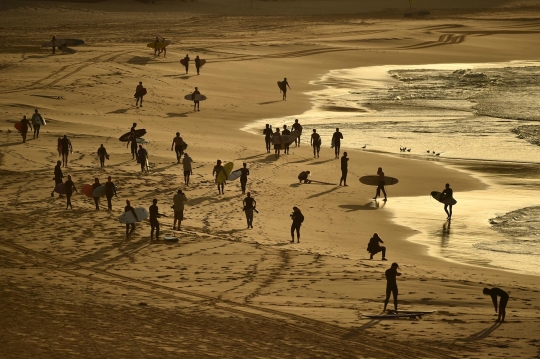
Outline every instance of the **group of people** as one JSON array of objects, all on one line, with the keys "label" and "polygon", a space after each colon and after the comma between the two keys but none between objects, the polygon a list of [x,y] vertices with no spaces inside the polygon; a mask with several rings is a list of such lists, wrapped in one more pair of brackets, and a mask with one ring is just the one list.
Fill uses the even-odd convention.
[{"label": "group of people", "polygon": [[40,129],[42,125],[47,125],[44,119],[36,108],[31,120],[28,120],[25,114],[20,122],[20,128],[19,132],[22,137],[23,143],[26,143],[27,136],[28,134],[28,130],[33,131],[33,139],[39,138]]},{"label": "group of people", "polygon": [[[204,65],[202,61],[198,55],[197,55],[194,61],[197,73],[197,75],[200,75],[200,70],[203,65]],[[186,54],[186,55],[182,60],[181,62],[185,68],[186,74],[187,75],[189,71],[189,66],[190,58],[188,54]]]}]

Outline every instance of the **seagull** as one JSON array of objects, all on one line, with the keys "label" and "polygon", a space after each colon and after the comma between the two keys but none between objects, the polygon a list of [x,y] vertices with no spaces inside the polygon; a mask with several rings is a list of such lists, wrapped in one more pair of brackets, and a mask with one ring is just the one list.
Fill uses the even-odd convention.
[{"label": "seagull", "polygon": [[431,152],[434,154],[435,154],[435,151]]},{"label": "seagull", "polygon": [[362,149],[365,149],[367,145],[367,144],[363,146]]},{"label": "seagull", "polygon": [[428,155],[430,152],[430,150],[427,150]]},{"label": "seagull", "polygon": [[411,148],[410,148],[406,150],[408,151],[406,152],[411,152]]},{"label": "seagull", "polygon": [[443,153],[441,152],[442,153],[438,153],[434,156],[439,156]]}]

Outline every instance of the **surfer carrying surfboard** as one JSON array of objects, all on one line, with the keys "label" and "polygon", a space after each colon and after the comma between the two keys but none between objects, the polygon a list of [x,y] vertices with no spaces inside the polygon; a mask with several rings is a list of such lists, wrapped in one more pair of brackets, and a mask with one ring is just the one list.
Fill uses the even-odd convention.
[{"label": "surfer carrying surfboard", "polygon": [[177,162],[179,165],[180,161],[181,156],[182,158],[183,152],[183,148],[184,142],[179,132],[177,132],[175,137],[173,138],[171,147],[171,151],[172,151],[174,146],[174,148],[177,158]]},{"label": "surfer carrying surfboard", "polygon": [[266,124],[266,126],[264,130],[263,129],[263,133],[265,136],[265,140],[267,153],[270,153],[271,147],[272,138],[273,134],[272,130],[269,124]]},{"label": "surfer carrying surfboard", "polygon": [[287,80],[287,78],[283,78],[285,79],[281,82],[280,89],[283,93],[283,100],[286,100],[287,88],[291,89]]},{"label": "surfer carrying surfboard", "polygon": [[279,160],[282,143],[281,137],[280,130],[279,128],[276,128],[276,130],[273,134],[273,138],[275,154],[275,158]]},{"label": "surfer carrying surfboard", "polygon": [[29,127],[31,131],[32,130],[32,126],[30,122],[26,117],[27,116],[23,116],[23,119],[19,122],[21,123],[21,127],[20,131],[23,139],[23,143],[27,142],[26,141],[26,140],[28,129]]},{"label": "surfer carrying surfboard", "polygon": [[44,125],[45,123],[41,115],[39,114],[38,109],[35,109],[35,112],[32,117],[32,123],[34,127],[34,138],[38,138],[41,125]]},{"label": "surfer carrying surfboard", "polygon": [[98,157],[99,155],[100,162],[100,166],[103,167],[104,167],[105,159],[109,159],[109,156],[103,144],[101,144],[97,152]]},{"label": "surfer carrying surfboard", "polygon": [[298,121],[298,119],[295,119],[295,123],[292,126],[292,131],[294,132],[298,132],[298,135],[296,139],[295,140],[295,147],[300,147],[300,139],[302,132],[303,127],[301,125]]},{"label": "surfer carrying surfboard", "polygon": [[377,171],[377,175],[379,176],[379,183],[377,188],[375,197],[372,199],[376,200],[380,195],[381,190],[382,191],[384,195],[384,197],[383,201],[387,201],[387,197],[385,189],[385,178],[384,173],[381,167],[379,167]]},{"label": "surfer carrying surfboard", "polygon": [[[129,240],[134,230],[135,232],[135,223],[126,223],[126,239]],[[126,200],[126,205],[124,211],[125,213],[130,212],[135,216],[136,221],[140,221],[139,220],[136,213],[134,209],[131,205],[130,200]],[[131,231],[130,229],[131,226]]]},{"label": "surfer carrying surfboard", "polygon": [[[222,161],[219,159],[218,158],[216,166],[214,166],[212,174],[215,175],[215,179],[217,186],[218,190],[218,194],[224,194],[224,187],[225,181],[218,183],[217,180],[218,176],[221,171],[224,171],[224,169],[222,165]],[[227,177],[226,175],[225,179]]]},{"label": "surfer carrying surfboard", "polygon": [[147,91],[143,86],[142,82],[140,81],[136,88],[136,91],[134,96],[136,99],[136,108],[138,105],[140,100],[140,107],[143,107],[143,98],[145,94],[146,96]]},{"label": "surfer carrying surfboard", "polygon": [[321,143],[322,143],[320,135],[316,132],[316,129],[313,129],[313,132],[311,136],[311,146],[313,146],[314,159],[315,158],[319,158]]},{"label": "surfer carrying surfboard", "polygon": [[[92,190],[94,191],[99,187],[101,187],[101,185],[98,178],[96,176],[95,181],[95,182],[92,186]],[[99,206],[100,197],[93,197],[95,204],[96,210],[98,210],[100,209]]]},{"label": "surfer carrying surfboard", "polygon": [[183,161],[183,165],[184,175],[185,185],[188,186],[189,184],[190,176],[192,173],[192,164],[191,164],[193,161],[191,157],[186,153],[184,155]]},{"label": "surfer carrying surfboard", "polygon": [[453,205],[449,204],[445,200],[453,198],[453,191],[450,187],[450,183],[445,183],[445,188],[442,192],[441,201],[445,201],[444,204],[444,209],[447,215],[447,220],[450,221],[452,216],[452,209]]},{"label": "surfer carrying surfboard", "polygon": [[200,103],[200,99],[199,101],[200,95],[201,95],[199,89],[198,91],[198,87],[195,87],[195,91],[192,94],[192,98],[194,102],[194,111],[200,111],[200,106],[199,108]]},{"label": "surfer carrying surfboard", "polygon": [[386,310],[389,300],[391,294],[393,295],[394,303],[394,308],[397,313],[398,307],[397,301],[398,295],[397,276],[401,276],[401,273],[397,272],[399,265],[395,262],[391,264],[391,268],[385,271],[385,275],[387,282],[386,293],[386,297],[384,303],[384,307],[383,311],[387,311]]},{"label": "surfer carrying surfboard", "polygon": [[183,61],[181,61],[184,66],[186,70],[186,74],[188,74],[189,67],[189,63],[190,59],[187,53],[186,56],[181,60]]},{"label": "surfer carrying surfboard", "polygon": [[339,128],[336,128],[336,132],[334,132],[332,139],[332,144],[335,150],[335,158],[338,159],[340,154],[340,142],[343,137],[342,133],[339,130]]},{"label": "surfer carrying surfboard", "polygon": [[243,201],[243,206],[245,213],[247,221],[247,228],[253,228],[253,213],[256,207],[256,203],[255,199],[251,197],[251,193],[249,192],[248,192],[246,197]]}]

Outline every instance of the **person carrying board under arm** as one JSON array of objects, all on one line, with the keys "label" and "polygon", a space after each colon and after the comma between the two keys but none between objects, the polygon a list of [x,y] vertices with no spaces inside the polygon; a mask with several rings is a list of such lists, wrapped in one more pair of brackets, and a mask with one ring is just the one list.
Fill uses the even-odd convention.
[{"label": "person carrying board under arm", "polygon": [[[449,183],[445,184],[445,188],[442,192],[441,201],[445,201],[448,199],[453,199],[453,191],[450,187]],[[445,203],[444,205],[444,209],[447,215],[447,220],[450,221],[452,216],[452,207],[454,207],[450,204]]]},{"label": "person carrying board under arm", "polygon": [[[128,241],[131,237],[131,235],[135,230],[135,223],[126,223],[126,238]],[[125,213],[130,212],[133,214],[136,221],[139,221],[136,213],[134,209],[131,205],[131,204],[130,200],[126,200],[126,205],[124,211]],[[131,231],[130,229],[131,226]]]}]

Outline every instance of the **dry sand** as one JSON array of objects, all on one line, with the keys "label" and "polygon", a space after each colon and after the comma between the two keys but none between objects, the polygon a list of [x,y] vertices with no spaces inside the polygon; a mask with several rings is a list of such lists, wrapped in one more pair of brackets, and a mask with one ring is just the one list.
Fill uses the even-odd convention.
[{"label": "dry sand", "polygon": [[[4,2],[0,62],[0,130],[0,202],[4,209],[0,239],[0,353],[2,358],[76,358],[97,357],[138,358],[291,358],[368,357],[437,358],[464,357],[530,358],[539,356],[540,293],[537,277],[459,264],[428,256],[425,247],[406,241],[416,230],[393,223],[392,197],[418,196],[449,181],[463,192],[487,187],[480,179],[440,163],[350,150],[349,188],[332,185],[297,185],[296,175],[302,170],[315,170],[318,180],[337,184],[340,167],[327,147],[315,161],[306,142],[278,160],[264,152],[264,138],[240,131],[243,125],[257,119],[299,114],[311,107],[305,92],[315,89],[308,83],[332,69],[374,65],[498,61],[539,59],[537,41],[540,30],[537,2],[485,1],[453,2],[458,9],[444,10],[438,1],[432,18],[403,20],[403,9],[389,9],[383,1],[378,8],[353,8],[348,15],[310,16],[314,13],[342,13],[353,2],[303,1],[256,2],[257,12],[242,8],[240,1],[222,2],[158,2],[152,5],[118,1],[93,4],[46,2]],[[149,244],[149,224],[140,224],[132,241],[124,241],[124,229],[117,220],[128,197],[137,206],[148,207],[155,197],[162,212],[171,215],[172,195],[183,186],[182,171],[169,147],[177,130],[189,144],[188,152],[195,161],[191,185],[185,189],[188,199],[183,231],[177,244]],[[50,196],[58,135],[69,135],[75,149],[64,175],[71,174],[78,186],[111,175],[120,189],[112,211],[94,211],[92,201],[82,195],[73,196],[74,211],[66,211],[64,199]],[[418,320],[377,321],[361,318],[362,313],[380,313],[384,296],[384,271],[390,263],[367,259],[365,248],[372,232],[379,232],[387,244],[389,261],[399,261],[403,275],[399,281],[401,307],[438,311]],[[247,162],[251,172],[248,188],[258,202],[253,230],[246,230],[239,182],[227,184],[225,196],[217,196],[211,173],[215,160]],[[148,132],[151,173],[143,176],[118,136],[128,131],[133,121]],[[376,208],[370,200],[375,189],[358,184],[358,176],[373,174],[380,165],[401,183],[391,188],[388,204]],[[48,121],[39,138],[23,144],[12,125],[37,107]],[[496,325],[491,300],[480,293],[484,286],[501,286],[512,295],[505,325]],[[52,35],[85,39],[88,44],[54,56],[38,46]],[[306,216],[300,244],[288,244],[291,206],[298,205]],[[187,53],[207,59],[201,76],[185,75],[178,61]],[[154,58],[145,44],[157,33],[173,41],[165,58]],[[197,85],[208,98],[197,113],[183,97]],[[139,80],[149,89],[142,109],[135,108],[132,95]],[[275,81],[288,76],[292,89],[286,102],[281,100]],[[112,157],[101,170],[95,153],[102,142]],[[162,233],[171,234],[172,218],[163,218]],[[302,16],[280,16],[285,5]],[[62,96],[59,100],[31,95]]]}]

